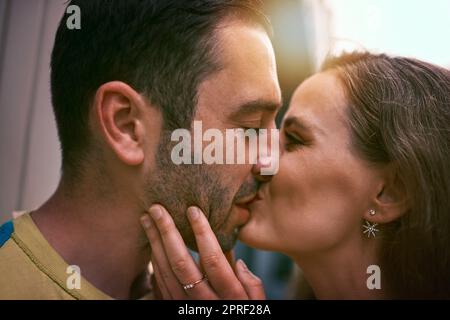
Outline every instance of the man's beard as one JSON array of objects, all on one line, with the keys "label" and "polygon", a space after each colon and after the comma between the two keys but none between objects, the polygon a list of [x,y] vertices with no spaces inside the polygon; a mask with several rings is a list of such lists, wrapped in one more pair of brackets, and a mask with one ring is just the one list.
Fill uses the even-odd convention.
[{"label": "man's beard", "polygon": [[244,183],[234,197],[228,185],[234,181],[227,181],[226,169],[222,168],[222,177],[219,165],[193,164],[175,165],[171,159],[171,152],[173,144],[170,140],[170,133],[163,131],[157,153],[155,169],[146,182],[145,191],[146,201],[149,205],[153,203],[158,203],[164,206],[171,215],[187,246],[193,250],[197,250],[195,239],[186,215],[187,209],[191,206],[196,206],[200,208],[208,219],[221,247],[225,251],[231,250],[234,246],[237,239],[237,229],[227,233],[224,229],[233,204],[237,200],[257,192],[257,185],[255,181]]}]

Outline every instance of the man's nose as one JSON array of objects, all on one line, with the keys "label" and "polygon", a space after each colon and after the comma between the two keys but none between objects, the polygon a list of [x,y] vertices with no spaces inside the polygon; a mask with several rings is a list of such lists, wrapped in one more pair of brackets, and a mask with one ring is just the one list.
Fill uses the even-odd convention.
[{"label": "man's nose", "polygon": [[272,179],[273,175],[274,174],[262,174],[262,168],[271,166],[270,165],[272,160],[270,157],[259,157],[256,164],[253,165],[252,169],[252,173],[256,179],[260,182],[268,182]]}]

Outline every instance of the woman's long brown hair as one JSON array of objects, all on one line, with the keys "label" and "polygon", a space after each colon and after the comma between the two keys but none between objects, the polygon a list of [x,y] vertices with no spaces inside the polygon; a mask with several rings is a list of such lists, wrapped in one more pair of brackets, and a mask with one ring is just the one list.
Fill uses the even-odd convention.
[{"label": "woman's long brown hair", "polygon": [[321,71],[335,70],[345,89],[348,102],[348,121],[351,133],[352,147],[360,157],[375,165],[383,165],[392,164],[396,169],[397,177],[403,186],[409,202],[409,210],[396,221],[381,226],[382,231],[382,244],[379,252],[383,282],[395,298],[450,298],[450,70],[413,59],[366,53],[354,53],[328,59]]}]

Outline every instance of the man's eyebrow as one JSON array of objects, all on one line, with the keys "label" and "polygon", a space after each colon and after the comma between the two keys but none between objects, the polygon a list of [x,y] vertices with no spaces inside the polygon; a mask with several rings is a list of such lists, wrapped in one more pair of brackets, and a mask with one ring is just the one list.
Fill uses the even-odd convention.
[{"label": "man's eyebrow", "polygon": [[238,117],[259,112],[265,112],[272,113],[277,111],[281,108],[282,104],[282,101],[276,102],[268,100],[255,100],[253,101],[247,102],[241,105],[240,105],[238,109],[232,113],[232,117]]}]

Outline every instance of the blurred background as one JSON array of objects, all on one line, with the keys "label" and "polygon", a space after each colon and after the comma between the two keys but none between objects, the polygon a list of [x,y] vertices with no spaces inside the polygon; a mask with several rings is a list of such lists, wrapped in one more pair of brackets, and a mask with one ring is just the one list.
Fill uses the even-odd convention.
[{"label": "blurred background", "polygon": [[[0,224],[10,219],[15,210],[34,209],[49,197],[55,189],[59,179],[60,169],[59,145],[50,101],[49,78],[49,61],[55,32],[65,7],[65,0],[0,0]],[[273,40],[277,58],[279,77],[285,101],[289,101],[291,95],[299,83],[316,71],[327,54],[337,54],[343,51],[364,50],[414,57],[450,68],[450,1],[444,0],[265,0],[268,14],[273,24],[275,33]],[[274,299],[286,298],[292,289],[292,265],[288,258],[278,254],[254,250],[238,243],[236,255],[245,259],[252,270],[264,280],[268,297]]]}]

